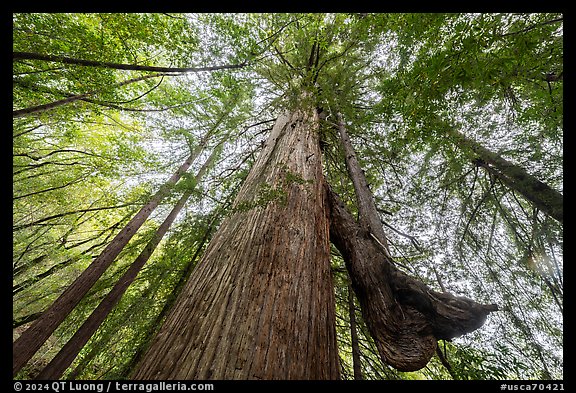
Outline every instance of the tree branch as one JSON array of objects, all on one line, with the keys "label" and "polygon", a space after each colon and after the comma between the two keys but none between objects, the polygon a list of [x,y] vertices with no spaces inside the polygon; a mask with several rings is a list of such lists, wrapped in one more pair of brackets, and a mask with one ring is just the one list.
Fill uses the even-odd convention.
[{"label": "tree branch", "polygon": [[[23,117],[24,116],[35,113],[42,112],[70,103],[80,100],[83,100],[88,97],[97,93],[97,89],[89,92],[77,95],[74,95],[60,100],[54,101],[50,103],[34,106],[13,111],[13,118]],[[137,82],[156,77],[159,77],[168,75],[170,74],[153,74],[127,80],[116,84],[110,87],[118,88],[128,84]]]},{"label": "tree branch", "polygon": [[126,203],[128,204],[123,204],[115,206],[101,207],[82,209],[62,213],[50,216],[25,224],[20,225],[13,227],[13,231],[24,229],[38,224],[58,218],[78,213],[83,213],[93,211],[106,210],[120,208],[130,206],[135,204],[133,203]]},{"label": "tree branch", "polygon": [[543,26],[563,21],[563,17],[559,17],[561,18],[558,18],[543,22],[534,24],[527,27],[518,31],[511,32],[500,35],[500,37],[505,37],[509,36],[523,33],[534,29]]},{"label": "tree branch", "polygon": [[22,59],[47,61],[52,62],[58,62],[83,66],[101,67],[121,70],[148,71],[166,73],[182,73],[201,72],[228,69],[237,69],[246,66],[246,63],[231,65],[223,65],[204,67],[186,67],[182,68],[176,67],[164,67],[127,64],[88,60],[78,59],[57,55],[50,55],[28,52],[13,52],[13,61]]}]

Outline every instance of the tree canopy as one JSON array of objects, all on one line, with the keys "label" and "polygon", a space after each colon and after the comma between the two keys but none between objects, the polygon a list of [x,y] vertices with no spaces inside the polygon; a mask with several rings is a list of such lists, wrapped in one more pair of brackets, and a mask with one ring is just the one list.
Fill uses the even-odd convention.
[{"label": "tree canopy", "polygon": [[[13,15],[13,320],[15,338],[70,285],[189,156],[194,160],[111,266],[18,376],[32,379],[69,340],[141,252],[182,195],[187,194],[184,207],[140,273],[64,375],[68,379],[115,379],[128,377],[222,219],[233,212],[231,203],[262,148],[276,117],[302,97],[303,89],[324,114],[320,131],[324,176],[351,212],[359,213],[336,125],[343,118],[376,204],[392,253],[400,268],[439,292],[450,292],[499,306],[480,330],[442,343],[429,363],[419,371],[401,372],[382,362],[353,296],[342,257],[333,246],[331,264],[336,300],[337,341],[343,379],[352,379],[359,369],[365,379],[563,379],[563,15],[558,13],[390,13],[163,14],[159,13],[18,13]],[[263,188],[246,210],[283,197],[273,186]]]}]

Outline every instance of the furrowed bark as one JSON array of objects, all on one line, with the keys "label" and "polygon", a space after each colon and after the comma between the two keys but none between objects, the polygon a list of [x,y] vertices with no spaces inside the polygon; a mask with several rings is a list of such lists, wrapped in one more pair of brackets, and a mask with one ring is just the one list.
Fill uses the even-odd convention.
[{"label": "furrowed bark", "polygon": [[476,329],[482,325],[488,313],[497,309],[495,305],[483,306],[469,299],[433,291],[424,284],[397,269],[388,249],[386,236],[371,192],[347,132],[342,116],[337,113],[338,128],[344,150],[347,169],[354,186],[359,214],[358,223],[348,212],[335,193],[328,191],[331,210],[331,239],[343,256],[352,281],[352,285],[362,307],[362,313],[383,361],[402,371],[410,371],[417,370],[425,366],[436,351],[437,339],[449,339]]},{"label": "furrowed bark", "polygon": [[397,269],[389,260],[381,246],[358,224],[335,193],[329,189],[328,198],[330,209],[330,239],[340,251],[345,261],[352,282],[352,286],[360,303],[364,319],[377,347],[383,361],[401,371],[413,371],[424,367],[434,354],[439,339],[451,339],[472,331],[482,326],[488,314],[497,310],[497,305],[483,305],[467,298],[453,295],[449,293],[433,291],[423,283]]},{"label": "furrowed bark", "polygon": [[328,220],[318,138],[318,117],[313,109],[297,109],[278,118],[268,140],[238,194],[228,217],[223,221],[155,339],[132,375],[135,379],[339,379],[339,370],[335,331],[334,296],[329,264]]}]

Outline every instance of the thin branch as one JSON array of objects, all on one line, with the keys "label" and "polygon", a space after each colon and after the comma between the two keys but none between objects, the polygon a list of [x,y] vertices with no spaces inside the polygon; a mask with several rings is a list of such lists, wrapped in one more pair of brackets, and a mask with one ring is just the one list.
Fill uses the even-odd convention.
[{"label": "thin branch", "polygon": [[176,19],[186,20],[184,19],[186,18],[179,16],[175,16],[171,15],[168,13],[163,13],[161,14],[171,18]]},{"label": "thin branch", "polygon": [[398,234],[410,240],[411,242],[417,250],[418,251],[422,253],[423,252],[418,243],[417,239],[414,237],[398,230],[383,220],[381,220],[381,224],[385,225],[391,229]]},{"label": "thin branch", "polygon": [[295,70],[295,69],[292,65],[282,54],[274,44],[273,47],[275,51],[283,62],[284,63],[290,67],[291,69]]},{"label": "thin branch", "polygon": [[59,71],[64,69],[64,67],[55,67],[51,68],[39,70],[24,72],[16,72],[12,75],[28,75],[42,73],[42,72]]},{"label": "thin branch", "polygon": [[[146,109],[130,108],[118,105],[117,104],[135,101],[159,86],[163,79],[158,84],[145,93],[133,99],[126,101],[113,103],[109,101],[104,101],[88,98],[81,98],[81,100],[87,102],[109,108],[126,111],[139,112],[160,112],[200,102],[204,99],[182,103],[158,109]],[[15,79],[14,83],[20,84],[28,88],[45,93],[52,94],[52,95],[57,94],[64,97],[72,97],[75,95],[58,90],[53,90],[16,80]],[[21,134],[13,136],[15,137],[21,135]],[[38,126],[39,128],[42,124]]]},{"label": "thin branch", "polygon": [[482,205],[488,197],[490,195],[495,183],[494,178],[491,178],[491,182],[490,187],[489,189],[485,191],[477,205],[472,212],[465,226],[460,242],[462,242],[468,231],[468,229],[472,221],[476,215],[478,211]]},{"label": "thin branch", "polygon": [[13,329],[33,321],[40,317],[42,315],[42,311],[34,313],[30,314],[29,314],[23,317],[13,320]]},{"label": "thin branch", "polygon": [[29,223],[20,225],[13,227],[14,232],[15,231],[30,227],[39,224],[43,222],[70,215],[78,213],[84,213],[92,211],[106,210],[120,208],[130,206],[134,204],[132,203],[123,204],[115,206],[101,207],[82,209],[62,213],[43,218]]},{"label": "thin branch", "polygon": [[17,134],[13,135],[13,139],[21,136],[28,133],[33,131],[43,126],[45,124],[41,123],[31,128],[25,130]]},{"label": "thin branch", "polygon": [[[445,353],[443,353],[439,346],[437,346],[436,351],[436,353],[442,364],[447,370],[454,380],[455,379],[456,379],[451,366],[449,362],[447,361]],[[445,342],[444,345],[444,350],[446,349],[445,346]]]},{"label": "thin branch", "polygon": [[518,31],[511,32],[504,34],[500,35],[500,37],[504,37],[512,35],[520,34],[534,29],[543,26],[563,21],[563,17],[559,17],[561,18],[558,18],[543,22],[534,24],[527,27]]},{"label": "thin branch", "polygon": [[13,200],[16,200],[22,198],[47,192],[67,187],[68,186],[78,183],[82,181],[87,177],[84,175],[79,178],[69,182],[62,185],[53,187],[39,191],[14,197],[13,196]]},{"label": "thin branch", "polygon": [[382,250],[383,251],[385,256],[393,263],[398,265],[404,268],[409,271],[413,270],[409,267],[393,259],[390,255],[387,248],[382,244],[374,234],[370,232],[370,235],[372,238],[378,245]]},{"label": "thin branch", "polygon": [[21,173],[40,168],[47,165],[68,166],[82,166],[89,167],[92,165],[78,161],[68,162],[47,161],[42,163],[29,165],[12,165],[15,167],[20,167],[24,168],[13,172],[13,177]]},{"label": "thin branch", "polygon": [[447,292],[444,286],[440,276],[434,264],[432,264],[432,269],[436,277],[436,279],[442,291],[443,292]]},{"label": "thin branch", "polygon": [[54,154],[61,153],[79,153],[97,157],[101,158],[105,158],[102,156],[97,154],[75,149],[60,149],[52,151],[44,156],[40,157],[36,157],[32,156],[28,153],[14,154],[13,157],[20,156],[27,157],[35,161],[41,160],[46,158]]},{"label": "thin branch", "polygon": [[256,46],[265,41],[270,40],[271,40],[268,46],[263,49],[259,54],[253,54],[254,59],[255,58],[261,55],[267,51],[270,46],[274,44],[274,43],[278,37],[277,36],[287,27],[291,24],[296,22],[297,23],[301,18],[302,20],[303,16],[298,17],[300,18],[293,19],[289,21],[282,26],[275,32],[267,37],[257,42],[255,45]]},{"label": "thin branch", "polygon": [[230,65],[222,65],[206,67],[186,67],[182,68],[178,67],[167,67],[149,66],[117,63],[78,59],[55,55],[50,55],[28,52],[13,52],[13,61],[23,59],[48,61],[85,66],[100,67],[123,70],[143,71],[147,71],[167,73],[182,73],[201,72],[228,69],[236,69],[244,67],[246,63]]},{"label": "thin branch", "polygon": [[[13,118],[23,117],[24,116],[35,113],[42,112],[70,103],[87,98],[87,97],[95,94],[99,91],[96,90],[85,93],[68,97],[64,99],[59,100],[49,103],[25,108],[18,110],[13,111]],[[110,87],[121,87],[128,84],[137,82],[156,77],[159,77],[168,75],[170,74],[153,74],[127,80],[116,84]]]}]

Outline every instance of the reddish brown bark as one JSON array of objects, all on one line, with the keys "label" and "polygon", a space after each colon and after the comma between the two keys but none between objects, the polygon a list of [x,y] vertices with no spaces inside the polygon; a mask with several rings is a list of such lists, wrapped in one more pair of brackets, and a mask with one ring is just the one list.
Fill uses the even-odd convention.
[{"label": "reddish brown bark", "polygon": [[279,117],[264,148],[238,194],[229,217],[222,223],[171,312],[132,376],[137,379],[339,379],[339,370],[335,331],[334,296],[329,264],[328,221],[318,139],[318,117],[314,110],[297,110]]},{"label": "reddish brown bark", "polygon": [[374,238],[360,226],[333,192],[329,190],[330,216],[331,221],[330,230],[331,239],[343,256],[352,281],[352,285],[361,306],[362,315],[373,338],[383,361],[402,371],[413,371],[424,367],[435,353],[437,340],[457,337],[481,327],[490,312],[497,310],[497,305],[483,305],[464,297],[456,296],[449,293],[433,291],[423,283],[397,269]]},{"label": "reddish brown bark", "polygon": [[435,352],[438,339],[450,339],[479,328],[483,324],[488,313],[497,310],[496,305],[482,305],[469,299],[434,291],[421,282],[399,270],[389,252],[385,233],[372,195],[340,114],[338,114],[338,127],[344,151],[347,168],[355,190],[359,216],[357,222],[341,202],[336,194],[329,190],[331,228],[331,239],[343,256],[356,294],[361,306],[364,319],[383,361],[402,371],[418,370],[426,365]]}]

